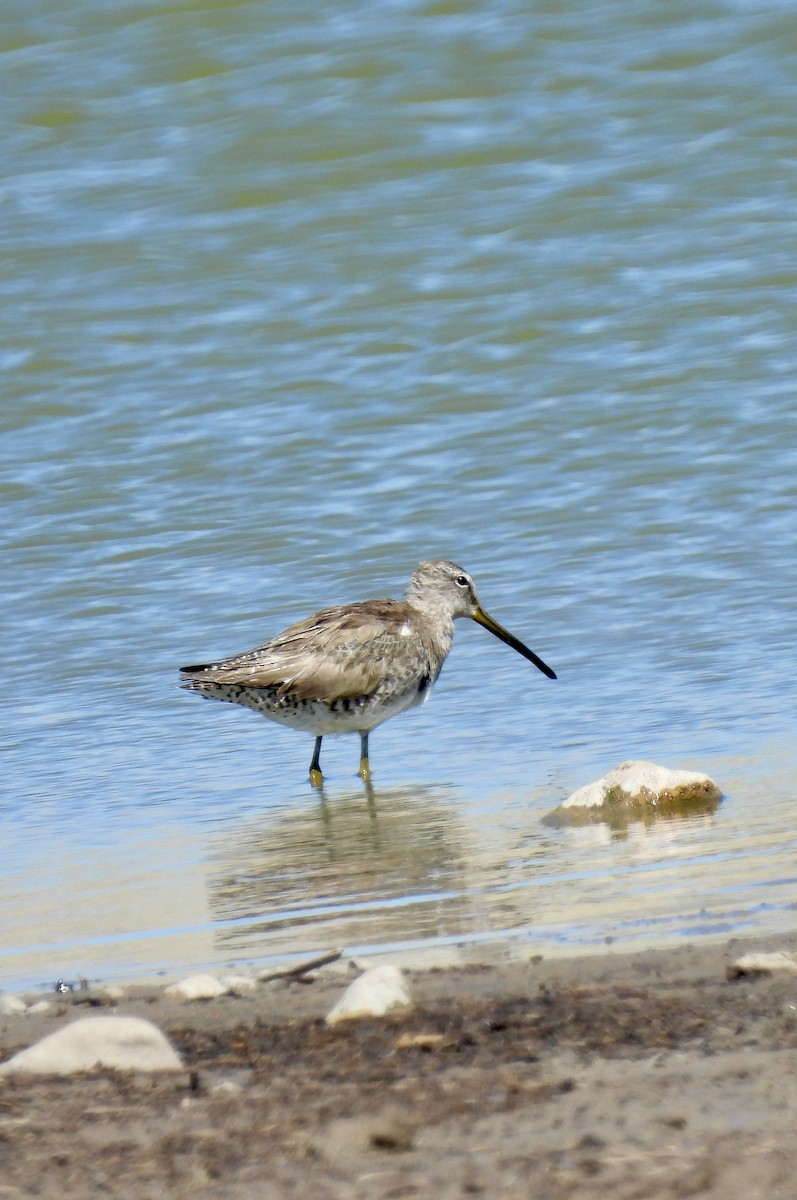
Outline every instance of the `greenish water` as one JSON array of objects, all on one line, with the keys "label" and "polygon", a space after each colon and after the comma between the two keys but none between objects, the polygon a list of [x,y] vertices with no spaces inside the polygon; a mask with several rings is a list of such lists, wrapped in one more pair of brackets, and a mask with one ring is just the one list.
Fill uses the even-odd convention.
[{"label": "greenish water", "polygon": [[[11,0],[0,34],[0,299],[3,692],[0,914],[0,985],[271,958],[329,947],[431,949],[441,954],[553,952],[792,928],[797,899],[795,761],[797,414],[795,403],[797,40],[791,3],[678,2],[246,4],[138,3],[25,6]],[[324,604],[400,592],[418,560],[451,556],[474,573],[485,606],[558,670],[554,685],[476,627],[462,628],[431,702],[373,735],[374,802],[357,786],[355,738],[325,745],[326,802],[305,783],[310,741],[229,706],[205,704],[176,690],[177,665],[250,647]],[[727,795],[715,817],[657,824],[617,839],[602,830],[552,831],[540,819],[569,793],[630,756],[709,771]]]}]

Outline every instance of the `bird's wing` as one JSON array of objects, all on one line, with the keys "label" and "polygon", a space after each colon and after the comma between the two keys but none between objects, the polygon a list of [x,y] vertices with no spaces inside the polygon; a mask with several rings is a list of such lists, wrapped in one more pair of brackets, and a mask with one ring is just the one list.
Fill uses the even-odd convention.
[{"label": "bird's wing", "polygon": [[386,676],[385,661],[395,664],[395,651],[401,649],[402,673],[415,667],[414,659],[422,654],[415,640],[401,631],[410,629],[406,606],[399,601],[381,600],[326,609],[293,626],[258,648],[219,662],[183,670],[189,677],[244,686],[277,688],[281,695],[293,695],[300,699],[331,701],[369,695]]}]

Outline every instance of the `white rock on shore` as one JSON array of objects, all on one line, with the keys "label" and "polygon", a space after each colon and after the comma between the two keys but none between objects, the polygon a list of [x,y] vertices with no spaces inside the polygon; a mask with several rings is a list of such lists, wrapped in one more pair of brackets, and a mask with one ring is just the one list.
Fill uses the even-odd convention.
[{"label": "white rock on shore", "polygon": [[181,1060],[162,1032],[152,1023],[141,1018],[114,1016],[92,1016],[72,1022],[18,1053],[0,1066],[0,1075],[23,1073],[64,1075],[87,1071],[100,1067],[151,1072],[181,1070]]},{"label": "white rock on shore", "polygon": [[330,1026],[340,1021],[370,1016],[381,1016],[394,1009],[412,1006],[412,1001],[406,983],[399,968],[392,965],[381,965],[368,970],[350,985],[327,1015],[326,1022]]}]

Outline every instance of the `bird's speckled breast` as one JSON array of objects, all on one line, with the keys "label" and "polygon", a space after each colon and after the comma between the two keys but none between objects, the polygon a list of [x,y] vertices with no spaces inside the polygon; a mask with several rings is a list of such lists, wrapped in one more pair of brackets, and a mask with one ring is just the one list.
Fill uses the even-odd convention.
[{"label": "bird's speckled breast", "polygon": [[189,688],[206,697],[249,707],[271,720],[294,729],[305,731],[317,736],[340,733],[369,731],[390,718],[426,700],[433,683],[428,675],[401,693],[378,692],[372,696],[340,699],[330,702],[299,698],[289,693],[280,697],[276,688],[251,688],[235,684],[221,684],[208,681],[194,681]]}]

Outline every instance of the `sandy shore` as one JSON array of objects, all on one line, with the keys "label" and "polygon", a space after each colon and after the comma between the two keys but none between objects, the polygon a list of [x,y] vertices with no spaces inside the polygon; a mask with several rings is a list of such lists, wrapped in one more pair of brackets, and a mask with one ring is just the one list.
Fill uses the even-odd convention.
[{"label": "sandy shore", "polygon": [[[409,1013],[326,1028],[322,1019],[348,981],[339,968],[322,970],[313,982],[263,984],[251,997],[189,1003],[165,997],[161,988],[134,988],[117,1011],[149,1018],[167,1033],[188,1066],[178,1077],[106,1072],[67,1079],[6,1079],[0,1085],[0,1198],[17,1197],[223,1198],[227,1200],[266,1198],[533,1197],[537,1200],[647,1200],[693,1196],[771,1200],[797,1197],[797,976],[782,974],[728,981],[726,966],[747,949],[797,949],[797,936],[681,949],[407,974],[417,1004]],[[89,1010],[66,1002],[49,1014],[0,1018],[0,1053],[3,1057]]]}]

